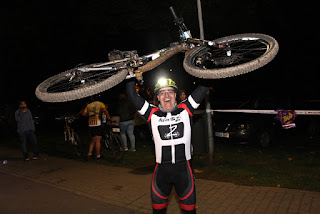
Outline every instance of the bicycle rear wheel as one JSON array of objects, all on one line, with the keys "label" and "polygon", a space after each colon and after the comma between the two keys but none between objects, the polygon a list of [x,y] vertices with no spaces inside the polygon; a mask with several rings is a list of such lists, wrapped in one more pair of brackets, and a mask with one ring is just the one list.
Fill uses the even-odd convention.
[{"label": "bicycle rear wheel", "polygon": [[41,100],[45,102],[65,102],[83,98],[96,94],[97,94],[115,86],[125,79],[128,72],[126,69],[114,70],[82,71],[79,69],[83,68],[94,67],[94,64],[74,68],[61,73],[49,78],[38,85],[35,92],[36,96]]},{"label": "bicycle rear wheel", "polygon": [[279,49],[279,45],[275,39],[267,35],[261,34],[239,34],[221,38],[214,41],[218,45],[214,47],[206,46],[195,47],[185,58],[183,65],[186,71],[192,75],[200,78],[209,79],[217,79],[235,76],[247,73],[257,69],[269,63],[276,55]]},{"label": "bicycle rear wheel", "polygon": [[110,137],[110,143],[109,145],[113,155],[116,160],[122,160],[123,157],[125,152],[122,145],[122,141],[120,135],[118,134],[112,134]]}]

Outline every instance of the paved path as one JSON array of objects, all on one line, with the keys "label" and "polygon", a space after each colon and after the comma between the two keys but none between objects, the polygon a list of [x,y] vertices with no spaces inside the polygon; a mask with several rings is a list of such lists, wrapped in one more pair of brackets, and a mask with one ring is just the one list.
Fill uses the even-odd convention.
[{"label": "paved path", "polygon": [[0,214],[52,214],[57,213],[62,214],[66,213],[67,214],[104,214],[108,213],[117,214],[142,214],[140,212],[113,205],[103,202],[91,199],[87,197],[63,190],[47,185],[10,175],[6,174],[0,172]]},{"label": "paved path", "polygon": [[[0,150],[0,161],[7,159],[9,164],[4,165],[0,163],[0,172],[6,174],[44,184],[103,202],[143,213],[151,213],[150,185],[152,173],[148,172],[108,166],[94,163],[89,163],[49,156],[42,156],[41,160],[27,162],[21,161],[21,155],[19,151],[1,147]],[[219,182],[200,179],[196,179],[197,203],[197,212],[201,214],[256,213],[277,213],[282,214],[287,213],[316,214],[320,213],[320,192],[314,192],[271,187],[242,186],[224,182]],[[172,194],[169,201],[168,214],[180,214],[177,198]]]}]

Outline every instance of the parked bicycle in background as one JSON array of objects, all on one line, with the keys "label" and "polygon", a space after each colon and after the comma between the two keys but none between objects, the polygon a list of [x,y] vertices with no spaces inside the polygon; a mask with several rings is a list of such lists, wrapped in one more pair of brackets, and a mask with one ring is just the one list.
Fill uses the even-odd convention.
[{"label": "parked bicycle in background", "polygon": [[[103,155],[108,156],[111,154],[111,161],[120,161],[124,157],[124,153],[123,144],[120,135],[119,122],[117,117],[111,117],[111,121],[104,121],[103,126],[103,134],[101,138],[101,143],[102,147],[101,150]],[[74,116],[63,116],[61,117],[57,117],[56,120],[64,121],[64,140],[68,145],[71,149],[70,153],[76,156],[76,157],[85,159],[88,146],[83,139],[80,139],[79,126],[78,128],[76,124],[78,118]]]},{"label": "parked bicycle in background", "polygon": [[80,140],[78,132],[75,129],[74,121],[78,118],[74,116],[64,116],[62,117],[57,117],[56,120],[63,120],[64,122],[64,141],[71,146],[72,150],[71,153],[76,155],[79,158],[83,156],[83,145]]}]

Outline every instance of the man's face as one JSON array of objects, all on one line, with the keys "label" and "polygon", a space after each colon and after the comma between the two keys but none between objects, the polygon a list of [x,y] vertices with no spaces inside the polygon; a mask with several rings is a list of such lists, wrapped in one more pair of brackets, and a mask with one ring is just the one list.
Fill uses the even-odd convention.
[{"label": "man's face", "polygon": [[21,109],[22,109],[26,108],[27,104],[26,106],[26,102],[23,101],[19,103],[21,104],[19,105]]},{"label": "man's face", "polygon": [[162,107],[166,110],[170,110],[174,107],[176,100],[176,94],[173,88],[171,87],[164,87],[166,88],[161,88],[158,93],[157,97]]}]

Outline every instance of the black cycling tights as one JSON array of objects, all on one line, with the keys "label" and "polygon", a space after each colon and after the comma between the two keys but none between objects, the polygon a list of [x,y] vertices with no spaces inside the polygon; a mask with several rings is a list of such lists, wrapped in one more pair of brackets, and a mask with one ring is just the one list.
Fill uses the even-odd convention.
[{"label": "black cycling tights", "polygon": [[166,213],[168,202],[168,198],[171,192],[173,185],[180,201],[180,206],[184,214],[196,214],[195,204],[196,200],[195,188],[194,179],[191,167],[189,161],[184,161],[173,164],[157,164],[154,171],[152,183],[152,188],[151,192],[153,207],[153,214],[161,214]]}]

